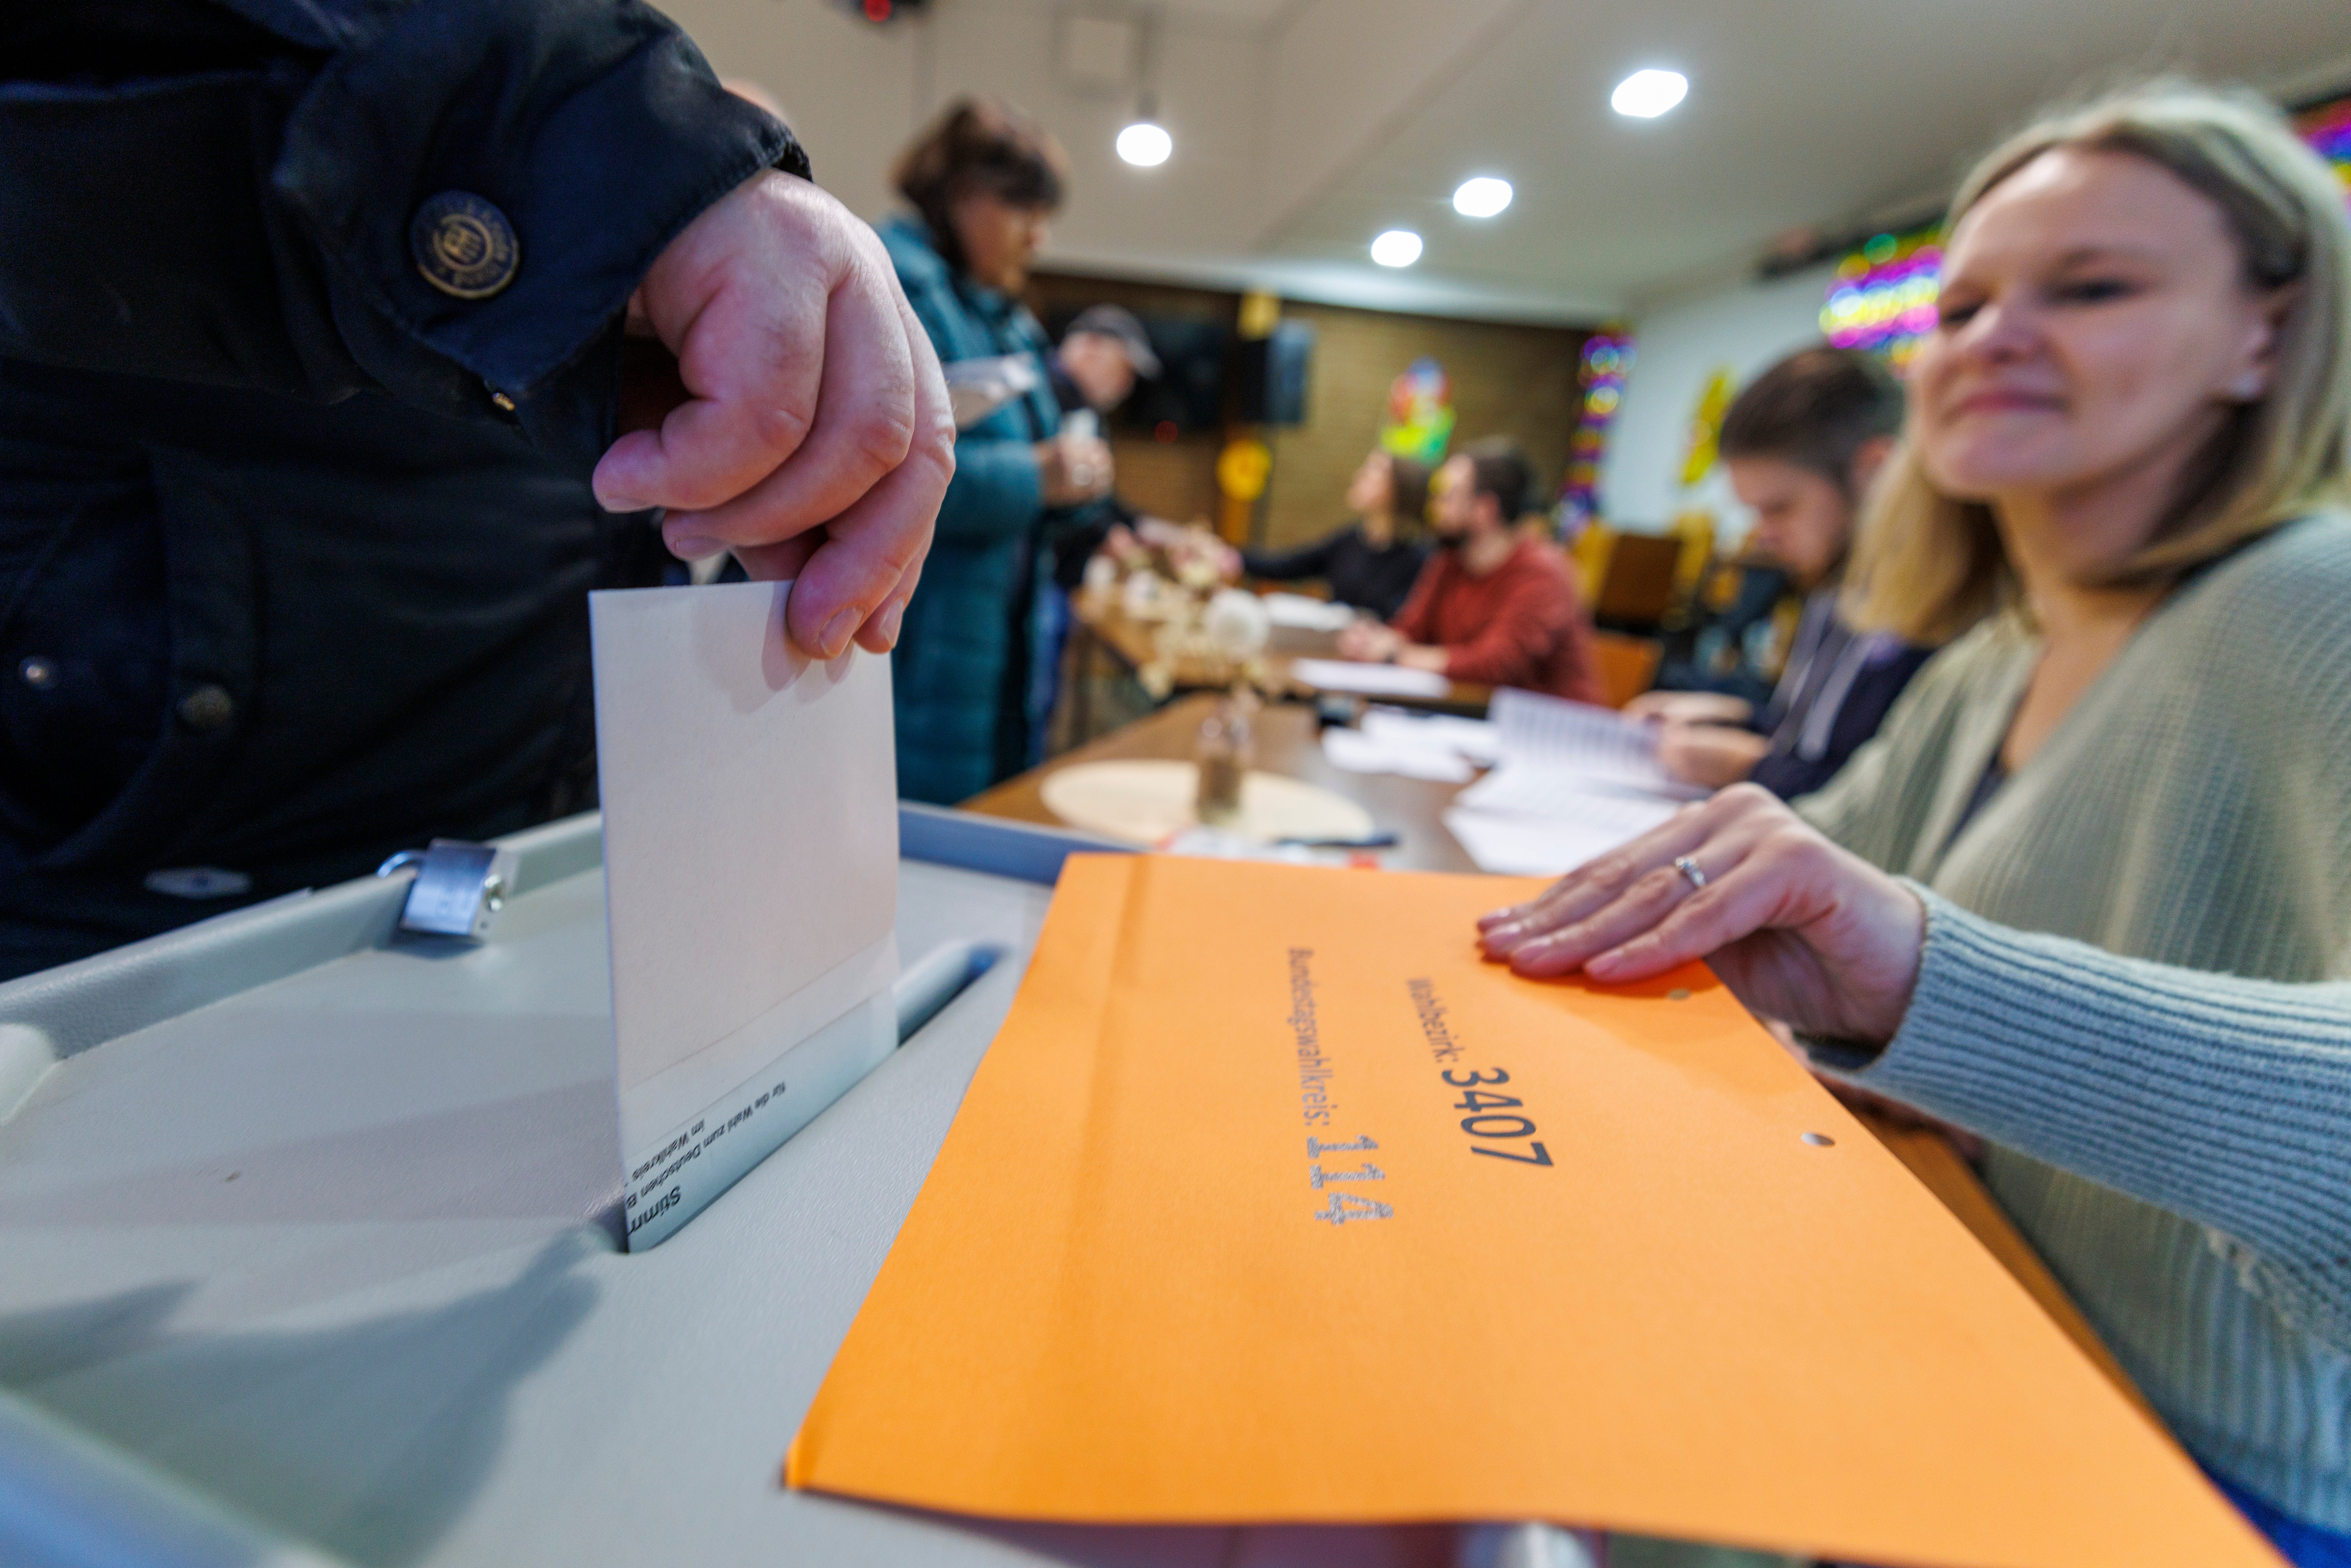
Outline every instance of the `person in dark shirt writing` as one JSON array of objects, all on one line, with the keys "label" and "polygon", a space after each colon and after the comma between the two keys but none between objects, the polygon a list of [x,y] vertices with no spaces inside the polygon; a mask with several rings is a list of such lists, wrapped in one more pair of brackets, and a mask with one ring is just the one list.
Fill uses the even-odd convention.
[{"label": "person in dark shirt writing", "polygon": [[1802,350],[1766,370],[1735,401],[1724,418],[1720,448],[1733,490],[1754,513],[1752,552],[1784,569],[1807,596],[1778,688],[1760,712],[1741,698],[1706,693],[1651,693],[1628,705],[1628,712],[1661,722],[1659,758],[1677,777],[1711,788],[1750,779],[1786,800],[1826,784],[1878,728],[1899,695],[1933,651],[1886,633],[1856,633],[1837,609],[1861,499],[1893,445],[1904,416],[1903,386],[1880,361],[1863,352],[1823,347]]},{"label": "person in dark shirt writing", "polygon": [[1392,619],[1402,608],[1426,559],[1427,547],[1418,537],[1426,524],[1430,476],[1427,466],[1413,459],[1374,449],[1359,466],[1344,497],[1357,521],[1302,548],[1286,551],[1244,550],[1238,564],[1249,576],[1280,583],[1320,579],[1328,583],[1333,601],[1359,608],[1380,622]]}]

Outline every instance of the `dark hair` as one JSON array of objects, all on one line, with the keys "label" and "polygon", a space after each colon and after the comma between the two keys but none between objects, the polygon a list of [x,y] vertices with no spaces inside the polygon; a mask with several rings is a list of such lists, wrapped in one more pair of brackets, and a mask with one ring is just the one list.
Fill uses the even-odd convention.
[{"label": "dark hair", "polygon": [[1855,350],[1818,346],[1797,352],[1771,366],[1740,392],[1723,416],[1719,450],[1723,458],[1764,457],[1779,459],[1827,478],[1851,497],[1855,456],[1871,440],[1897,435],[1905,418],[1902,384],[1876,357]]},{"label": "dark hair", "polygon": [[1408,456],[1393,454],[1388,455],[1391,520],[1406,530],[1425,529],[1432,472],[1427,465]]},{"label": "dark hair", "polygon": [[1458,455],[1468,459],[1472,471],[1471,492],[1494,497],[1503,523],[1514,523],[1523,514],[1535,486],[1531,466],[1520,444],[1507,436],[1489,437],[1464,447]]},{"label": "dark hair", "polygon": [[1023,112],[993,98],[964,98],[954,102],[901,153],[892,170],[892,183],[924,218],[943,257],[959,269],[965,263],[950,215],[955,203],[970,194],[988,194],[1010,205],[1057,209],[1063,198],[1068,171],[1067,157],[1056,141]]}]

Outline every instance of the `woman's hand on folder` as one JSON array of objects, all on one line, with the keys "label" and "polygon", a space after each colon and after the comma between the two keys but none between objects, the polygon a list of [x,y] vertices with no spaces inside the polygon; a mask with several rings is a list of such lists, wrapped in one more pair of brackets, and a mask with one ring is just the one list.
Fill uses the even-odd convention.
[{"label": "woman's hand on folder", "polygon": [[1543,977],[1581,971],[1596,981],[1629,982],[1655,976],[1691,960],[1704,959],[1750,1009],[1807,1031],[1865,1043],[1883,1043],[1898,1029],[1917,978],[1924,934],[1925,905],[1910,889],[1827,840],[1761,787],[1739,784],[1685,810],[1652,831],[1571,872],[1531,903],[1492,912],[1479,922],[1482,947],[1520,974]]}]

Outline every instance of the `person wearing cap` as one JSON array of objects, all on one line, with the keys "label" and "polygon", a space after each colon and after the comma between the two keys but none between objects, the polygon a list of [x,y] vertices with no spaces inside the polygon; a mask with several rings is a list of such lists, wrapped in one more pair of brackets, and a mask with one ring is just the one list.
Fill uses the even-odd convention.
[{"label": "person wearing cap", "polygon": [[[1103,420],[1128,399],[1140,381],[1158,378],[1164,369],[1141,321],[1131,312],[1116,305],[1098,304],[1081,311],[1065,329],[1061,343],[1045,360],[1048,381],[1067,430],[1100,434]],[[1067,510],[1058,517],[1052,542],[1054,586],[1065,596],[1079,587],[1086,562],[1100,549],[1113,527],[1134,528],[1146,518],[1111,491],[1089,505]]]},{"label": "person wearing cap", "polygon": [[[1049,384],[1061,412],[1064,430],[1099,434],[1102,421],[1131,396],[1139,381],[1158,378],[1163,366],[1140,319],[1121,306],[1098,304],[1081,310],[1064,329],[1061,344],[1045,359]],[[1038,601],[1037,654],[1031,672],[1028,703],[1028,767],[1042,762],[1051,718],[1061,695],[1062,653],[1074,619],[1070,601],[1081,583],[1086,564],[1118,528],[1134,529],[1152,520],[1110,491],[1089,504],[1056,514],[1048,541],[1052,576]]]},{"label": "person wearing cap", "polygon": [[1131,312],[1116,305],[1098,304],[1082,310],[1066,328],[1061,343],[1048,361],[1048,370],[1057,401],[1065,415],[1085,408],[1102,417],[1123,403],[1140,380],[1156,380],[1163,368],[1141,321]]}]

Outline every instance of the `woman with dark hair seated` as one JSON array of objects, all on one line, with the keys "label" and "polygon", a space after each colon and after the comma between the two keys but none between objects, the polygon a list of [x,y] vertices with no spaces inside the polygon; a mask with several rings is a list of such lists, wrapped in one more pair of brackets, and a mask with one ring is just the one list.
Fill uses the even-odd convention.
[{"label": "woman with dark hair seated", "polygon": [[1240,568],[1250,576],[1270,581],[1324,580],[1334,601],[1356,607],[1380,622],[1390,620],[1401,610],[1426,560],[1428,546],[1422,540],[1431,476],[1425,464],[1376,449],[1359,466],[1343,498],[1358,520],[1310,545],[1289,551],[1245,550],[1239,556]]},{"label": "woman with dark hair seated", "polygon": [[910,303],[943,361],[1034,355],[1032,388],[958,433],[955,473],[938,516],[935,539],[893,653],[899,792],[904,798],[945,803],[963,800],[1026,766],[1029,752],[1029,686],[1038,643],[1037,611],[1050,557],[1044,545],[1052,513],[1106,496],[1113,479],[1108,448],[1098,439],[1061,439],[1059,409],[1044,371],[1045,334],[1018,297],[1066,184],[1066,158],[1052,139],[1015,110],[988,99],[967,99],[951,106],[898,160],[893,182],[914,211],[885,222],[879,230]]}]

